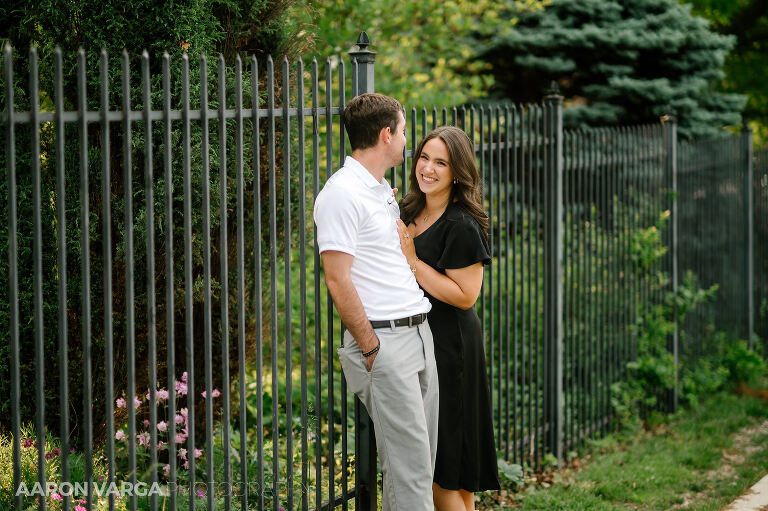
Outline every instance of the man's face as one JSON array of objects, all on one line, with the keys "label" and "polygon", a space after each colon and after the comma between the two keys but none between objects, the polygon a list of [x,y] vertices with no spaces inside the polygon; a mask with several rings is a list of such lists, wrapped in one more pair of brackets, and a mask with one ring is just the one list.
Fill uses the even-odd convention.
[{"label": "man's face", "polygon": [[398,122],[396,130],[392,134],[391,151],[392,149],[392,166],[396,166],[403,163],[403,154],[407,141],[405,133],[405,119],[401,111],[398,114]]}]

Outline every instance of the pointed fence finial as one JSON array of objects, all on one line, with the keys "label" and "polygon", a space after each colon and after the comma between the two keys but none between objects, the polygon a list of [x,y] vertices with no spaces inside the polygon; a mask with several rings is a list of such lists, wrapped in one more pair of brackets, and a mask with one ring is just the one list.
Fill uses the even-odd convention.
[{"label": "pointed fence finial", "polygon": [[549,90],[548,88],[547,94],[552,96],[559,95],[560,93],[559,86],[557,82],[558,81],[552,80],[550,83]]},{"label": "pointed fence finial", "polygon": [[359,48],[360,52],[366,50],[370,43],[369,37],[365,31],[362,31],[359,36],[356,43]]}]

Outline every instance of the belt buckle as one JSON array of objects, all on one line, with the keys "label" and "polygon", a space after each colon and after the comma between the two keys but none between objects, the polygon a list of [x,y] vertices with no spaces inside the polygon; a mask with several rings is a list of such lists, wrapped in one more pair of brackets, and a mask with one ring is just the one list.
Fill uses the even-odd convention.
[{"label": "belt buckle", "polygon": [[408,316],[408,324],[409,328],[413,326],[413,320],[414,316],[410,316],[409,318]]}]

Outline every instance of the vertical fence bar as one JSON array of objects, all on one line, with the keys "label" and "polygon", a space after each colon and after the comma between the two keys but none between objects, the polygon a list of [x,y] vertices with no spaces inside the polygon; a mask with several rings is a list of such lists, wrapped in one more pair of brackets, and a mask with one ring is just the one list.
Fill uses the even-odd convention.
[{"label": "vertical fence bar", "polygon": [[[347,497],[348,489],[348,445],[347,406],[348,398],[346,378],[342,370],[340,377],[341,423],[341,487],[342,507],[343,511],[348,511],[348,501]],[[345,64],[343,60],[339,61],[339,76],[338,74],[340,120],[339,127],[339,167],[344,164],[346,149],[343,121],[343,113],[346,101],[346,87]],[[343,344],[343,336],[345,329],[345,325],[341,322],[341,341]],[[393,179],[393,183],[395,180],[395,168],[392,169]]]},{"label": "vertical fence bar", "polygon": [[[521,139],[522,149],[525,153],[522,165],[521,180],[521,237],[520,246],[521,250],[520,269],[522,284],[520,291],[520,299],[522,307],[522,329],[521,340],[523,344],[520,351],[521,361],[521,380],[525,385],[521,397],[523,428],[524,434],[521,445],[521,461],[531,463],[532,454],[527,452],[533,444],[533,423],[530,419],[533,415],[533,381],[531,377],[531,272],[523,269],[531,267],[531,221],[531,182],[533,162],[532,150],[533,116],[532,107],[529,103],[526,107],[521,128]],[[527,428],[525,423],[526,417],[528,421]]]},{"label": "vertical fence bar", "polygon": [[269,190],[270,256],[269,262],[270,272],[270,331],[271,349],[270,353],[272,378],[272,457],[272,507],[274,511],[278,511],[279,507],[279,396],[279,372],[278,365],[279,353],[278,336],[277,285],[276,281],[277,263],[277,252],[276,187],[275,108],[274,71],[272,59],[270,55],[267,62],[268,88],[267,92],[268,104],[268,114]]},{"label": "vertical fence bar", "polygon": [[[485,146],[484,136],[483,134],[485,123],[484,119],[485,107],[480,105],[478,117],[479,138],[478,142],[479,149],[478,153],[479,163],[480,182],[483,183],[483,189],[481,190],[482,200],[485,200],[486,187]],[[488,289],[485,283],[487,276],[484,272],[484,277],[479,299],[478,311],[481,323],[481,329],[485,342],[488,342],[489,334],[486,324],[486,294]],[[493,387],[492,383],[493,375],[492,369],[488,372],[489,386],[489,395],[492,410],[493,402]],[[489,214],[489,225],[491,220]]]},{"label": "vertical fence bar", "polygon": [[[669,253],[668,258],[672,293],[676,296],[678,292],[678,219],[677,207],[678,203],[677,172],[677,127],[675,118],[668,118],[663,124],[664,162],[664,170],[667,186],[667,207],[670,212],[668,231],[669,232],[668,243]],[[674,313],[674,327],[671,337],[671,348],[674,360],[675,374],[675,380],[672,395],[672,413],[676,412],[678,408],[679,394],[679,373],[677,369],[679,365],[679,327],[676,309]]]},{"label": "vertical fence bar", "polygon": [[[200,75],[201,185],[203,260],[203,332],[205,412],[206,493],[207,509],[213,509],[213,444],[212,425],[213,419],[212,394],[212,310],[211,287],[211,255],[210,140],[207,56],[203,54],[200,58]],[[222,115],[225,104],[223,77],[223,58],[219,56],[219,121],[220,191],[226,203],[227,179],[226,181],[226,122]],[[220,299],[222,303],[222,337],[226,337],[228,333],[228,288],[227,272],[222,270]],[[225,207],[220,219],[222,243],[226,238],[227,216]],[[221,251],[220,259],[225,269],[227,257],[226,248]],[[195,445],[188,449],[188,458],[195,459]],[[190,400],[195,399],[196,395],[190,391]],[[192,492],[197,493],[195,487]]]},{"label": "vertical fence bar", "polygon": [[[254,291],[255,303],[255,341],[256,347],[255,360],[257,375],[256,389],[257,415],[257,480],[258,492],[256,498],[258,511],[264,510],[264,454],[263,450],[264,440],[263,415],[263,352],[262,253],[261,200],[261,180],[259,102],[258,62],[255,56],[251,56],[252,116],[253,129],[254,217],[254,247],[255,287]],[[240,423],[241,427],[240,450],[241,461],[247,457],[247,423],[244,411],[246,406],[245,385],[245,347],[243,343],[238,348],[240,389]],[[241,471],[240,476],[242,488],[241,497],[241,509],[247,509],[248,493],[248,483],[247,464],[241,462]]]},{"label": "vertical fence bar", "polygon": [[[238,337],[237,342],[238,350],[242,349],[244,359],[245,347],[245,245],[244,194],[244,148],[242,60],[239,54],[235,57],[235,107],[236,111],[235,148],[236,154],[235,158],[237,187],[236,191],[237,241],[236,253],[237,277],[237,319]],[[222,394],[223,398],[222,417],[222,441],[225,453],[223,463],[223,468],[227,491],[224,497],[225,505],[225,511],[229,511],[232,497],[231,492],[232,484],[231,461],[230,414],[230,348],[228,338],[222,341]],[[245,415],[245,406],[239,409],[239,415]],[[238,360],[238,367],[245,364],[244,360]],[[257,280],[261,277],[257,274]]]},{"label": "vertical fence bar", "polygon": [[300,275],[300,311],[301,353],[301,501],[301,510],[308,511],[308,451],[307,374],[307,342],[306,257],[306,187],[305,164],[306,155],[305,140],[304,95],[304,68],[303,61],[300,57],[297,64],[297,87],[298,139],[299,155],[298,159],[299,195]]},{"label": "vertical fence bar", "polygon": [[[510,435],[511,430],[510,421],[510,381],[512,377],[510,370],[510,359],[512,336],[512,330],[515,324],[511,321],[510,270],[510,247],[511,243],[510,236],[514,236],[511,226],[510,197],[512,192],[510,188],[510,174],[513,170],[514,145],[512,141],[513,129],[509,122],[515,118],[510,117],[510,108],[507,104],[504,108],[505,143],[504,180],[503,192],[504,196],[504,216],[505,220],[504,233],[504,261],[503,265],[504,271],[504,306],[503,317],[505,317],[505,345],[504,370],[505,383],[504,390],[504,438],[502,443],[505,461],[509,461]],[[456,124],[456,109],[454,109],[453,123]]]},{"label": "vertical fence bar", "polygon": [[[103,48],[100,54],[100,120],[102,143],[101,151],[102,167],[101,183],[102,191],[102,221],[103,285],[104,329],[106,397],[105,401],[106,415],[106,442],[108,473],[107,484],[111,485],[115,478],[114,411],[114,378],[113,371],[114,367],[112,281],[111,199],[110,166],[110,130],[108,118],[109,107],[108,70],[108,54]],[[59,262],[59,268],[66,268],[66,252],[63,245],[66,233],[65,229],[62,225],[60,249],[62,257]],[[114,495],[109,494],[108,503],[110,511],[114,511]],[[64,201],[64,183],[62,174],[61,192],[60,196]],[[68,454],[68,449],[62,437],[62,452]],[[60,299],[66,301],[66,289]],[[60,221],[63,221],[64,210],[62,208]],[[59,348],[66,351],[66,343]],[[66,315],[59,320],[66,321]],[[66,275],[66,270],[60,274]]]},{"label": "vertical fence bar", "polygon": [[491,417],[493,418],[494,406],[498,406],[498,393],[494,401],[494,382],[495,372],[494,368],[497,334],[495,328],[494,282],[493,259],[496,252],[494,217],[495,210],[494,205],[494,144],[493,107],[489,106],[487,114],[487,133],[488,139],[487,162],[487,171],[484,175],[483,183],[488,199],[489,235],[488,239],[491,259],[491,263],[487,270],[487,301],[483,308],[483,314],[488,313],[489,325],[486,331],[489,341],[489,360],[487,360],[488,370],[488,379]]},{"label": "vertical fence bar", "polygon": [[[127,50],[123,50],[121,57],[122,84],[122,117],[124,134],[123,139],[123,176],[125,205],[124,209],[125,227],[126,289],[126,351],[128,380],[125,400],[128,408],[128,434],[130,483],[136,484],[136,407],[134,403],[135,389],[135,323],[134,300],[133,217],[132,166],[131,148],[132,144],[130,111],[131,107],[130,98],[129,58]],[[131,494],[129,502],[130,510],[136,511],[136,496]],[[88,246],[82,242],[81,247]]]},{"label": "vertical fence bar", "polygon": [[[328,369],[327,378],[327,393],[328,397],[327,410],[327,426],[329,432],[334,431],[334,403],[333,336],[334,331],[333,326],[334,321],[333,312],[333,301],[329,290],[327,290],[327,345],[326,360]],[[333,171],[333,137],[333,125],[331,109],[332,105],[332,69],[330,59],[326,59],[326,68],[325,92],[326,100],[326,178],[330,177]],[[327,446],[329,507],[334,508],[335,496],[335,467],[333,461],[335,452],[333,435],[329,435]]]},{"label": "vertical fence bar", "polygon": [[192,252],[192,237],[191,150],[190,103],[189,90],[189,56],[185,52],[182,56],[182,133],[184,145],[183,150],[184,238],[184,263],[185,327],[187,385],[188,392],[187,415],[189,419],[187,451],[189,459],[189,476],[187,494],[189,508],[194,511],[195,507],[195,471],[194,444],[195,423],[194,358],[194,334]]},{"label": "vertical fence bar", "polygon": [[[33,317],[34,329],[36,416],[36,428],[38,448],[38,481],[43,487],[46,483],[45,466],[45,424],[43,340],[44,335],[42,301],[42,241],[41,202],[40,152],[39,115],[38,58],[36,49],[33,45],[29,50],[31,135],[33,198],[33,234],[34,310]],[[39,499],[39,510],[44,510],[46,506],[46,499]]]},{"label": "vertical fence bar", "polygon": [[743,157],[746,164],[744,174],[743,196],[745,219],[745,283],[746,305],[745,311],[746,317],[746,330],[749,348],[753,350],[755,346],[754,333],[754,255],[754,199],[753,176],[754,172],[753,151],[753,135],[748,123],[744,122],[742,134],[743,152]]},{"label": "vertical fence bar", "polygon": [[[17,201],[15,155],[15,111],[13,69],[13,57],[11,45],[7,42],[3,50],[4,77],[6,88],[6,108],[5,112],[6,132],[6,146],[8,181],[8,190],[9,242],[8,246],[9,276],[11,363],[11,388],[13,455],[14,488],[18,488],[21,481],[20,432],[20,397],[19,340],[18,277],[17,213]],[[19,493],[14,498],[17,511],[22,509],[22,497]]]},{"label": "vertical fence bar", "polygon": [[[322,407],[321,386],[322,358],[321,346],[322,324],[320,272],[320,262],[319,249],[317,243],[317,228],[313,221],[313,266],[314,288],[314,305],[315,333],[314,338],[315,404],[314,410],[315,422],[315,508],[319,508],[322,502],[322,420],[321,411]],[[313,197],[316,198],[319,193],[320,187],[319,120],[319,95],[318,64],[316,58],[313,58],[311,75],[312,85],[312,135],[313,143],[312,147],[313,157]]]},{"label": "vertical fence bar", "polygon": [[518,283],[517,261],[520,253],[518,242],[518,177],[523,160],[522,149],[522,110],[513,104],[511,112],[512,116],[510,126],[512,135],[510,141],[512,153],[512,182],[510,192],[512,199],[511,209],[512,221],[511,233],[512,241],[511,282],[512,314],[512,372],[513,376],[512,387],[512,437],[511,448],[513,452],[512,462],[522,465],[522,459],[519,454],[518,445],[522,445],[522,426],[519,411],[522,412],[522,400],[517,400],[523,384],[519,377],[518,348],[522,338],[519,336]]},{"label": "vertical fence bar", "polygon": [[499,349],[496,390],[498,410],[496,414],[497,422],[496,449],[501,451],[501,446],[504,445],[502,434],[504,403],[503,384],[505,351],[504,308],[504,290],[501,286],[501,278],[503,274],[505,252],[504,247],[504,234],[505,219],[502,215],[502,207],[505,190],[501,187],[504,170],[504,152],[502,142],[501,107],[496,106],[496,216],[498,224],[497,244],[498,248],[498,267],[496,271],[496,292],[498,296],[496,300],[496,315],[499,328],[499,332],[497,337]]},{"label": "vertical fence bar", "polygon": [[[54,96],[56,140],[56,196],[57,218],[58,314],[60,399],[60,434],[62,450],[62,482],[70,482],[69,442],[68,336],[67,289],[66,208],[65,147],[64,140],[65,134],[63,117],[64,103],[62,50],[57,46],[54,53],[55,69],[55,92]],[[109,460],[109,475],[114,478],[114,470],[113,449],[112,396],[108,386],[107,399],[107,445]],[[102,91],[106,89],[106,82],[103,78],[106,65],[106,54],[102,51]],[[68,511],[70,506],[69,495],[62,495],[62,511]],[[111,349],[111,328],[106,328],[105,333],[105,345]],[[111,372],[107,371],[107,385],[111,385]],[[105,319],[107,310],[111,310],[111,303],[105,303]],[[112,367],[111,359],[107,357],[108,367]],[[105,277],[105,291],[109,281]],[[111,506],[115,497],[110,496]],[[109,140],[107,135],[104,140],[107,144]],[[9,156],[13,154],[9,151]]]},{"label": "vertical fence bar", "polygon": [[544,288],[545,292],[544,305],[544,340],[548,356],[544,362],[548,369],[547,373],[548,379],[545,398],[551,400],[546,408],[548,415],[545,422],[550,428],[548,451],[560,462],[563,457],[563,347],[563,241],[564,232],[563,219],[563,149],[562,98],[554,88],[552,93],[545,97],[546,118],[545,130],[549,155],[546,170],[546,185],[543,191],[546,196],[544,226]]},{"label": "vertical fence bar", "polygon": [[531,232],[533,236],[532,248],[533,252],[532,278],[533,320],[532,338],[534,346],[532,368],[533,366],[534,396],[533,402],[534,410],[533,420],[534,439],[534,457],[536,467],[540,466],[542,456],[543,416],[541,408],[542,373],[541,356],[541,326],[539,310],[540,289],[539,285],[540,263],[540,241],[541,219],[542,164],[543,160],[542,147],[544,142],[541,130],[543,114],[541,105],[534,105],[533,153],[535,162],[532,168],[533,176],[531,194],[533,219]]},{"label": "vertical fence bar", "polygon": [[[150,118],[152,108],[150,84],[149,59],[148,52],[144,50],[141,57],[141,63],[143,107],[142,115],[145,133],[144,148],[144,179],[146,216],[147,312],[147,324],[149,369],[150,459],[150,479],[152,484],[157,483],[158,479],[157,470],[158,463],[157,442],[157,398],[156,394],[157,384],[156,312],[155,283],[154,276],[155,270],[154,209],[154,196],[153,161],[152,126]],[[153,511],[157,511],[157,494],[153,491],[150,497],[150,506]]]},{"label": "vertical fence bar", "polygon": [[288,509],[293,509],[293,457],[292,406],[292,347],[291,314],[292,305],[291,294],[291,263],[290,188],[291,153],[290,149],[291,141],[289,108],[290,104],[290,79],[288,58],[284,56],[282,64],[283,84],[283,165],[284,243],[284,267],[285,319],[285,342],[286,414],[286,474],[287,500]]},{"label": "vertical fence bar", "polygon": [[597,132],[598,138],[598,165],[596,169],[598,173],[597,217],[596,230],[598,237],[598,276],[597,291],[599,322],[599,356],[598,361],[600,369],[600,425],[599,430],[603,436],[606,432],[606,419],[608,415],[608,387],[607,353],[609,349],[609,333],[607,329],[606,279],[607,256],[606,251],[607,225],[607,207],[606,203],[607,183],[607,171],[608,165],[606,147],[607,134],[605,128],[598,128]]},{"label": "vertical fence bar", "polygon": [[505,343],[503,307],[505,293],[501,285],[503,270],[504,245],[502,208],[504,192],[502,188],[503,161],[502,136],[501,107],[496,107],[496,127],[497,131],[496,138],[497,149],[496,168],[496,192],[497,198],[496,202],[497,232],[497,254],[496,287],[497,297],[496,301],[498,330],[497,341],[499,353],[498,357],[497,380],[497,436],[496,441],[497,451],[503,446],[502,433],[503,418],[502,414],[504,401],[503,396],[503,361],[505,357]]},{"label": "vertical fence bar", "polygon": [[[162,58],[163,104],[163,143],[164,173],[165,187],[164,191],[165,209],[165,237],[166,251],[165,255],[166,329],[167,385],[168,391],[168,426],[175,432],[176,401],[175,380],[175,292],[173,241],[173,206],[172,145],[171,104],[170,66],[170,58],[168,53],[164,52]],[[168,469],[169,495],[169,511],[175,511],[177,502],[176,444],[175,439],[171,440],[169,435],[168,449],[169,453]],[[105,75],[107,71],[105,62],[104,71]]]},{"label": "vertical fence bar", "polygon": [[[83,362],[83,375],[84,389],[83,396],[84,406],[83,410],[84,424],[85,469],[84,474],[86,482],[92,480],[93,463],[92,398],[91,382],[92,378],[91,353],[90,255],[90,222],[88,154],[88,148],[86,82],[86,63],[84,51],[81,47],[78,51],[78,124],[80,141],[79,148],[80,157],[81,243],[82,298],[81,311],[82,316]],[[86,499],[86,510],[91,511],[91,488],[88,484]],[[38,399],[43,399],[41,394]]]},{"label": "vertical fence bar", "polygon": [[585,249],[587,273],[586,278],[586,298],[587,302],[586,329],[586,366],[589,390],[588,395],[588,405],[589,410],[586,435],[590,435],[594,431],[595,417],[595,385],[594,362],[595,329],[593,327],[594,319],[596,315],[594,309],[594,291],[593,255],[594,243],[593,237],[594,225],[594,183],[595,179],[593,143],[594,132],[590,130],[584,133],[586,154],[585,155],[585,169],[586,207],[589,208],[586,218],[585,235]]}]

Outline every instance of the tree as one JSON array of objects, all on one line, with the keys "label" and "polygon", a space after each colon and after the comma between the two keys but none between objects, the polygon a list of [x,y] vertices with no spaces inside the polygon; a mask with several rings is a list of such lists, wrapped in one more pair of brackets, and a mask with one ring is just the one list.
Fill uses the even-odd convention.
[{"label": "tree", "polygon": [[316,27],[317,47],[331,50],[319,54],[322,59],[348,52],[360,31],[365,29],[371,38],[373,50],[377,52],[376,69],[376,90],[393,96],[409,106],[454,105],[485,96],[494,79],[485,63],[479,59],[473,45],[472,35],[486,37],[499,30],[509,30],[516,22],[515,17],[501,17],[501,13],[514,5],[520,14],[542,7],[543,0],[500,1],[488,0],[427,0],[420,2],[384,2],[369,0],[328,0],[317,4],[311,18]]},{"label": "tree", "polygon": [[[64,56],[63,76],[64,110],[77,109],[76,50],[82,46],[86,55],[88,110],[99,110],[99,50],[104,47],[109,55],[109,92],[111,109],[121,109],[120,53],[126,48],[130,56],[131,104],[134,110],[141,108],[139,60],[143,49],[149,53],[154,109],[162,108],[161,53],[167,51],[171,58],[172,109],[181,107],[181,54],[190,54],[190,88],[194,109],[201,80],[198,66],[201,53],[209,55],[210,108],[216,108],[216,53],[223,52],[230,64],[238,51],[245,61],[244,84],[249,82],[247,54],[294,57],[312,42],[295,18],[293,9],[302,8],[301,0],[203,0],[196,2],[154,2],[145,0],[129,3],[112,0],[42,0],[35,3],[12,1],[0,5],[0,44],[11,43],[14,48],[16,110],[28,110],[32,98],[50,110],[54,96],[53,47],[60,46]],[[55,130],[45,124],[40,129],[43,209],[43,277],[46,422],[53,431],[58,429],[59,401],[58,354],[57,287],[60,273],[67,273],[67,293],[69,382],[71,417],[78,418],[83,405],[81,281],[80,260],[85,249],[91,254],[93,390],[93,409],[96,441],[103,437],[105,401],[116,398],[105,394],[103,305],[101,236],[106,220],[102,212],[100,177],[104,135],[96,122],[88,126],[91,234],[89,247],[80,247],[79,144],[81,139],[76,126],[70,122],[65,133],[66,199],[56,195],[56,169]],[[35,381],[33,306],[31,137],[28,127],[16,128],[17,169],[20,314],[22,421],[34,417]],[[126,336],[125,331],[126,290],[124,233],[127,225],[124,216],[123,131],[120,123],[111,123],[109,148],[112,215],[108,226],[112,237],[114,365],[115,388],[118,395],[125,389]],[[136,122],[133,133],[134,236],[136,336],[136,392],[143,393],[148,386],[147,305],[147,281],[153,277],[146,270],[145,222],[147,206],[143,189],[143,126]],[[8,259],[2,256],[0,266],[0,346],[0,429],[10,424]],[[156,235],[163,233],[163,205],[162,126],[156,122],[153,128]],[[213,288],[219,276],[216,188],[218,184],[216,157],[211,157]],[[66,208],[67,268],[57,268],[56,208],[62,199]],[[164,295],[162,278],[157,283],[158,378],[164,385]],[[184,289],[183,254],[178,233],[183,232],[183,217],[176,211],[173,224],[176,233],[174,278],[178,295]],[[40,49],[40,97],[30,98],[28,48],[33,44]],[[192,179],[198,191],[201,178],[200,123],[192,123]],[[181,126],[175,122],[171,138],[174,149],[172,168],[181,169]],[[0,251],[8,253],[8,208],[0,208]],[[0,197],[8,198],[6,152],[0,151]],[[195,281],[194,310],[196,324],[202,323],[201,282]],[[197,237],[193,249],[193,274],[202,275],[201,245]],[[184,339],[184,314],[176,297],[176,339]],[[185,369],[184,342],[175,343],[178,374]],[[72,420],[73,443],[82,442],[82,422]],[[192,218],[194,233],[202,230],[202,211],[196,207]],[[163,249],[156,245],[156,273],[164,272]],[[174,171],[172,178],[177,195],[183,188],[183,173]],[[256,271],[247,272],[246,290],[253,290]],[[203,353],[201,331],[195,330],[196,353]],[[214,355],[214,379],[220,381],[221,362]],[[0,78],[0,104],[5,105],[5,85]],[[202,357],[196,357],[196,374],[202,374]],[[244,201],[254,203],[252,187]],[[234,244],[235,228],[229,229],[229,240]],[[211,150],[217,149],[216,136],[212,136]],[[248,88],[243,101],[250,101]]]},{"label": "tree", "polygon": [[486,42],[478,38],[479,57],[490,61],[495,81],[493,96],[522,101],[537,101],[553,80],[566,98],[565,122],[571,127],[655,122],[670,109],[678,117],[680,134],[688,137],[714,135],[720,127],[739,123],[739,113],[746,99],[741,95],[717,93],[713,87],[723,76],[722,68],[725,57],[735,42],[734,37],[714,33],[706,20],[692,15],[689,7],[679,5],[673,0],[554,0],[545,10],[529,13],[508,12],[509,17],[520,16],[516,29],[500,33]]},{"label": "tree", "polygon": [[725,64],[725,78],[720,82],[723,91],[745,93],[749,97],[743,114],[754,122],[752,126],[756,128],[756,141],[764,144],[768,142],[768,81],[768,3],[761,0],[688,0],[694,7],[692,11],[711,20],[713,28],[720,33],[731,35],[736,38],[736,45],[727,58]]}]

